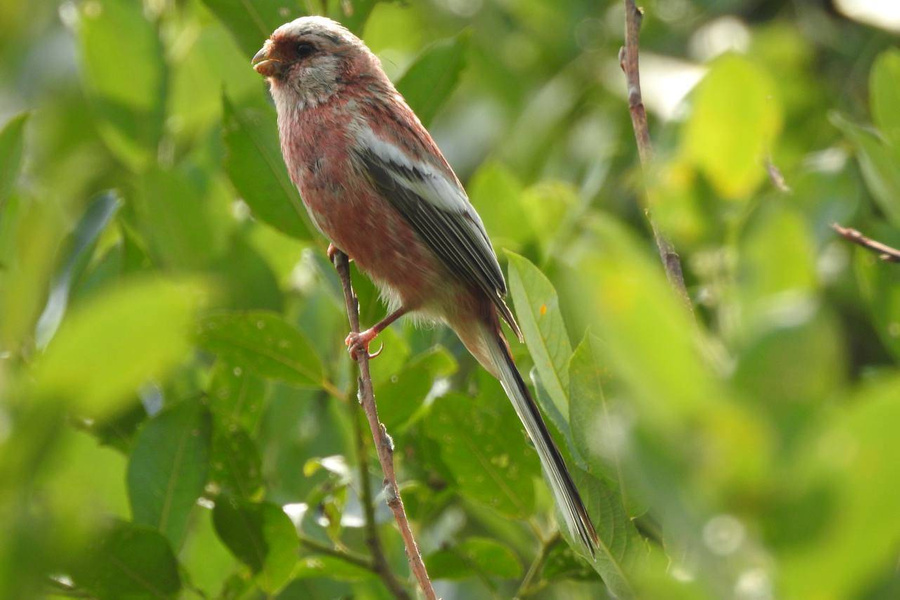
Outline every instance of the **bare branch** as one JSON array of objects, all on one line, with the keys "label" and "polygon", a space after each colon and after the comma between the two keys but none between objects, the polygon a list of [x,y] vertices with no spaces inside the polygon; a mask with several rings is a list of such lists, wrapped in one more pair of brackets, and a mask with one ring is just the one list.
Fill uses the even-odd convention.
[{"label": "bare branch", "polygon": [[[643,13],[635,4],[634,0],[625,0],[625,45],[619,52],[620,65],[626,77],[629,109],[640,158],[645,175],[650,168],[653,156],[652,146],[649,134],[646,112],[642,99],[639,69],[639,34]],[[644,211],[649,223],[669,281],[693,315],[693,307],[685,286],[680,258],[673,245],[657,226],[651,215],[648,201],[645,196]]]},{"label": "bare branch", "polygon": [[[408,521],[399,491],[393,461],[393,443],[378,417],[369,367],[369,358],[366,352],[356,352],[360,375],[359,380],[359,401],[366,415],[384,475],[384,483],[388,506],[391,508],[403,539],[409,564],[427,600],[436,600],[436,596]],[[348,257],[338,249],[331,256],[341,281],[352,333],[359,333],[360,329],[358,309],[358,301],[351,284]]]},{"label": "bare branch", "polygon": [[766,159],[766,170],[771,184],[778,190],[783,193],[790,194],[792,191],[779,169],[774,163],[770,157]]},{"label": "bare branch", "polygon": [[867,249],[879,255],[880,259],[886,262],[900,263],[900,250],[894,248],[885,244],[869,238],[864,235],[856,229],[846,228],[836,223],[832,223],[832,227],[840,236],[849,241]]},{"label": "bare branch", "polygon": [[375,516],[375,509],[371,483],[369,479],[369,463],[363,428],[359,416],[360,406],[354,403],[351,407],[351,416],[355,437],[360,479],[360,494],[365,518],[366,542],[370,549],[372,555],[373,569],[379,576],[389,591],[397,598],[401,600],[409,600],[410,596],[407,591],[394,575],[387,560],[378,532]]}]

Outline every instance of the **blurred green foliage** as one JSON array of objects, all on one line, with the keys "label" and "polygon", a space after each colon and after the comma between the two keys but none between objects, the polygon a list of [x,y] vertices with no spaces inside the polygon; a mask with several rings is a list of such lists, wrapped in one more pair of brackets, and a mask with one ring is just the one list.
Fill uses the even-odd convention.
[{"label": "blurred green foliage", "polygon": [[[306,13],[329,14],[365,38],[433,134],[471,193],[508,273],[510,296],[526,339],[513,347],[596,521],[603,545],[593,561],[576,556],[555,527],[554,508],[535,457],[502,390],[443,328],[399,323],[383,334],[386,349],[371,367],[382,418],[394,440],[402,493],[439,595],[445,598],[798,598],[875,600],[898,597],[900,532],[900,268],[834,236],[829,224],[838,220],[890,245],[900,246],[900,58],[894,33],[847,19],[828,2],[649,0],[642,38],[643,79],[657,159],[641,178],[617,58],[623,35],[622,3],[584,0],[431,0],[425,3],[366,0],[69,0],[65,2],[0,0],[0,573],[1,598],[391,598],[370,554],[373,531],[395,576],[413,592],[402,544],[381,493],[381,476],[355,400],[355,372],[342,343],[347,327],[339,284],[281,160],[273,107],[249,59],[276,25]],[[681,252],[696,318],[686,312],[664,278],[640,205],[645,192],[658,222]],[[364,325],[384,314],[373,284],[355,275]],[[777,164],[788,188],[766,172]]]}]

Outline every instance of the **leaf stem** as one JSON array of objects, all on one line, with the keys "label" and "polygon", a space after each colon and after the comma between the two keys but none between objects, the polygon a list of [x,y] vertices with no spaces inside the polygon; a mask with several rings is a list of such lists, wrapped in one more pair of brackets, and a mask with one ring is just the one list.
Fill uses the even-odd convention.
[{"label": "leaf stem", "polygon": [[845,239],[877,254],[882,261],[896,263],[900,263],[900,250],[894,248],[885,244],[872,239],[864,235],[856,229],[847,228],[833,222],[832,227],[836,233]]},{"label": "leaf stem", "polygon": [[534,582],[539,576],[549,556],[550,551],[563,539],[558,531],[542,542],[540,550],[525,575],[514,597],[515,598],[525,598],[539,590]]}]

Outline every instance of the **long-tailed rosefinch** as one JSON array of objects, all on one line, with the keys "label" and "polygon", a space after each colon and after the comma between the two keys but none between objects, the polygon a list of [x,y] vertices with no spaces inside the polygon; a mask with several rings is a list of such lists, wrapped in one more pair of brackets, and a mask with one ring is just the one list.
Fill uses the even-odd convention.
[{"label": "long-tailed rosefinch", "polygon": [[368,351],[368,345],[378,333],[402,315],[412,311],[449,325],[476,359],[501,382],[535,446],[569,533],[593,556],[599,540],[565,464],[526,385],[514,363],[500,325],[502,319],[521,337],[517,322],[504,301],[507,286],[483,224],[454,173],[433,140],[385,74],[379,62],[363,42],[338,23],[322,17],[304,17],[279,27],[252,60],[255,70],[268,78],[277,110],[282,152],[289,171],[316,226],[379,286],[390,305],[390,315],[370,329],[347,339],[351,352]]}]

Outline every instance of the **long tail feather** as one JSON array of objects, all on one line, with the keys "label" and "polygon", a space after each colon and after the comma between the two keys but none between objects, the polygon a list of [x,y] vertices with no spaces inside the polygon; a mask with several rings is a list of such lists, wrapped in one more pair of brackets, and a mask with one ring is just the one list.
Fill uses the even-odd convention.
[{"label": "long tail feather", "polygon": [[573,539],[580,541],[593,558],[599,543],[597,534],[564,461],[521,375],[516,367],[502,334],[496,331],[484,333],[493,338],[486,341],[487,350],[502,385],[513,405],[536,449],[556,502],[565,521],[566,526]]}]

